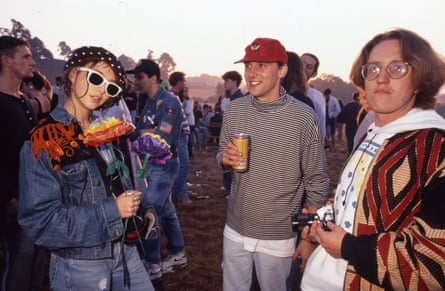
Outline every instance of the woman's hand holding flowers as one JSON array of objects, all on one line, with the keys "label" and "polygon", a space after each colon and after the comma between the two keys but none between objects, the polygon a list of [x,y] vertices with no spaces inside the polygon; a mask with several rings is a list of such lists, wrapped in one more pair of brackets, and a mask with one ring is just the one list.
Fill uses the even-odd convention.
[{"label": "woman's hand holding flowers", "polygon": [[129,218],[135,215],[140,205],[141,201],[141,197],[142,193],[138,191],[134,190],[127,190],[117,197],[116,200],[117,205],[119,212],[121,218]]}]

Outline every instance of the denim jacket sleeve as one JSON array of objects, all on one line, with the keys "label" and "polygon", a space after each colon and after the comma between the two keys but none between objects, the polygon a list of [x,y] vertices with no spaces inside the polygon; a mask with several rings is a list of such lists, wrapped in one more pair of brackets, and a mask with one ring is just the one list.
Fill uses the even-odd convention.
[{"label": "denim jacket sleeve", "polygon": [[67,165],[56,172],[52,167],[49,157],[45,152],[41,152],[37,162],[31,152],[30,142],[28,140],[22,148],[20,157],[19,184],[19,222],[23,229],[36,244],[44,246],[52,250],[62,248],[77,248],[98,246],[119,239],[123,233],[123,225],[118,212],[117,205],[113,197],[107,197],[106,192],[101,175],[93,159],[81,161],[73,164]]}]

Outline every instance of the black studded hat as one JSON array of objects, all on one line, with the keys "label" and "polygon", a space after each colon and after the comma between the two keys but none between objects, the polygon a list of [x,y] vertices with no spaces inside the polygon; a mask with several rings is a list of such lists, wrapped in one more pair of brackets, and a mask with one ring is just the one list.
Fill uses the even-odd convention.
[{"label": "black studded hat", "polygon": [[121,63],[112,53],[101,47],[90,46],[86,46],[75,49],[70,57],[64,66],[64,72],[71,68],[78,65],[85,64],[85,62],[97,60],[105,62],[110,65],[112,69],[115,73],[118,78],[117,84],[122,87],[120,88],[125,88],[125,77],[126,79],[125,71]]}]

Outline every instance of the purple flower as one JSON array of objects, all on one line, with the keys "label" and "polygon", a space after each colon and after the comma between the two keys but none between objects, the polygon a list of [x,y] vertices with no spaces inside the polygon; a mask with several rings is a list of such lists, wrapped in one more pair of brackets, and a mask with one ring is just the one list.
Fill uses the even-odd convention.
[{"label": "purple flower", "polygon": [[144,156],[144,166],[147,161],[153,164],[165,164],[167,160],[171,158],[172,154],[170,149],[170,145],[160,136],[156,134],[152,133],[145,133],[137,138],[137,140],[132,143],[131,148],[132,152],[139,155]]}]

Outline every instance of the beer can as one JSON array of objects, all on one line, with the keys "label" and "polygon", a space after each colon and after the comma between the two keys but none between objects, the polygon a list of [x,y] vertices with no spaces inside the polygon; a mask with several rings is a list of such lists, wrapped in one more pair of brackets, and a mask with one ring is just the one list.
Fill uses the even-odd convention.
[{"label": "beer can", "polygon": [[243,160],[237,165],[232,167],[235,171],[239,172],[243,172],[247,171],[248,167],[248,160],[249,140],[249,135],[242,133],[238,133],[240,134],[235,134],[233,138],[233,143],[238,149],[242,154],[242,156]]}]

